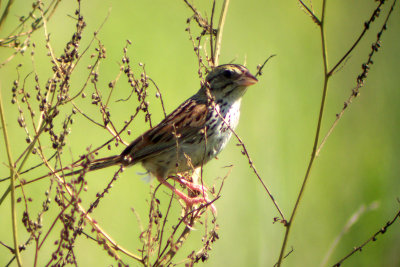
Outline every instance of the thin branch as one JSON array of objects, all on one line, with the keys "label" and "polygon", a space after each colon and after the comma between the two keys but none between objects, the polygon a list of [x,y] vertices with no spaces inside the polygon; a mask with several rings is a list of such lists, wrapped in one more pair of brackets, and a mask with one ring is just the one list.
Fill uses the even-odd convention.
[{"label": "thin branch", "polygon": [[[346,102],[344,107],[340,115],[338,115],[336,120],[321,143],[321,144],[318,148],[318,143],[326,97],[329,79],[332,75],[332,74],[349,55],[357,45],[369,27],[369,24],[372,23],[379,14],[380,10],[380,6],[385,2],[381,0],[379,6],[374,11],[369,21],[365,23],[364,30],[357,40],[353,45],[350,50],[346,52],[344,56],[339,61],[331,70],[328,70],[328,64],[327,49],[324,24],[326,1],[323,1],[322,6],[322,11],[320,29],[322,50],[322,54],[324,69],[324,82],[323,91],[318,121],[311,158],[297,199],[287,226],[278,262],[278,266],[280,266],[282,261],[290,232],[291,227],[293,224],[294,219],[308,180],[310,176],[311,170],[315,159],[318,155],[327,138],[331,133],[346,108],[348,103]],[[363,64],[363,73],[357,77],[357,88],[353,90],[352,95],[348,101],[349,103],[353,97],[357,96],[359,87],[361,87],[369,69],[368,64],[372,64],[371,58],[375,51],[377,51],[380,46],[379,42],[378,42],[372,46],[373,50],[369,55],[369,59],[367,64]],[[386,19],[383,27],[378,34],[378,40],[386,26],[387,21],[393,9],[396,0],[394,0],[393,4]]]},{"label": "thin branch", "polygon": [[270,191],[262,179],[260,175],[254,165],[253,161],[250,156],[245,145],[239,136],[225,119],[216,107],[214,102],[212,102],[214,111],[217,112],[218,115],[224,123],[233,134],[235,136],[243,150],[244,156],[245,154],[247,158],[250,166],[265,190],[276,208],[281,217],[281,221],[285,226],[287,222],[283,213],[279,207],[275,199]]},{"label": "thin branch", "polygon": [[166,113],[164,104],[161,92],[159,88],[153,79],[149,77],[148,79],[151,81],[156,88],[157,92],[156,95],[157,99],[159,97],[160,99],[161,105],[163,112],[165,118],[167,115]]},{"label": "thin branch", "polygon": [[380,46],[382,36],[387,27],[387,24],[396,3],[396,0],[394,0],[391,7],[381,28],[377,35],[376,41],[371,47],[371,51],[366,62],[362,66],[363,71],[357,78],[357,83],[356,87],[352,90],[351,94],[348,98],[344,103],[342,110],[336,115],[336,119],[332,124],[330,128],[322,140],[317,150],[316,156],[318,156],[321,150],[324,146],[329,136],[330,136],[342,117],[354,98],[358,96],[359,89],[364,86],[365,78],[366,80],[371,64],[372,66],[372,58],[378,50]]},{"label": "thin branch", "polygon": [[378,208],[379,205],[376,201],[367,206],[363,204],[360,207],[356,212],[352,214],[337,237],[334,240],[325,255],[320,265],[322,267],[322,266],[326,266],[329,259],[342,238],[359,220],[362,215],[367,212]]},{"label": "thin branch", "polygon": [[171,235],[173,237],[181,224],[187,221],[187,217],[191,216],[189,223],[185,227],[185,228],[177,240],[177,243],[171,244],[172,240],[168,240],[166,245],[164,249],[161,254],[162,256],[170,244],[171,247],[165,254],[162,259],[154,264],[155,267],[162,266],[166,266],[182,246],[184,242],[187,238],[189,234],[193,229],[192,227],[198,217],[198,214],[219,199],[219,195],[212,200],[206,203],[202,204],[197,208],[185,214],[185,216],[181,219],[176,227],[174,227],[174,231]]},{"label": "thin branch", "polygon": [[0,31],[9,13],[11,7],[14,1],[15,0],[9,0],[4,11],[3,12],[3,13],[0,19]]},{"label": "thin branch", "polygon": [[39,10],[42,16],[43,23],[44,27],[44,31],[46,43],[46,47],[48,50],[52,59],[52,63],[54,64],[58,71],[57,70],[58,75],[64,79],[64,73],[61,68],[55,56],[54,51],[50,43],[50,36],[48,32],[47,21],[43,10],[41,5],[43,4],[40,1],[39,3]]},{"label": "thin branch", "polygon": [[[29,172],[32,171],[32,170],[44,165],[44,163],[42,162],[38,164],[31,167],[24,171],[20,172],[19,171],[19,176],[21,175]],[[0,179],[0,183],[4,181],[9,180],[11,177],[10,176],[5,178]],[[49,161],[57,155],[57,152],[56,152],[48,159]]]},{"label": "thin branch", "polygon": [[272,58],[276,56],[274,53],[273,55],[269,56],[264,62],[262,65],[258,65],[257,68],[257,74],[256,72],[255,77],[261,76],[262,75],[262,71],[268,61]]},{"label": "thin branch", "polygon": [[311,157],[304,177],[303,182],[301,187],[289,220],[286,226],[286,230],[279,257],[277,264],[278,267],[281,266],[285,254],[285,250],[290,233],[295,217],[297,211],[306,187],[316,155],[316,154],[322,121],[328,87],[328,81],[330,76],[328,74],[328,66],[327,51],[325,35],[324,27],[325,13],[326,1],[324,0],[322,3],[322,11],[320,29],[321,38],[322,54],[324,69],[324,81],[318,121],[314,141]]},{"label": "thin branch", "polygon": [[215,44],[215,47],[214,52],[215,50],[214,66],[218,66],[219,64],[219,59],[221,50],[221,46],[223,31],[227,13],[229,4],[229,0],[224,0],[224,1],[220,17],[218,28]]},{"label": "thin branch", "polygon": [[[362,32],[357,39],[353,44],[351,47],[344,55],[335,65],[335,66],[331,68],[331,69],[328,73],[329,76],[331,76],[335,71],[350,54],[355,48],[361,40],[369,28],[371,23],[374,22],[376,17],[378,17],[381,9],[381,6],[386,2],[384,1],[379,1],[379,4],[377,8],[376,8],[368,21],[364,23],[364,28]],[[394,1],[392,8],[393,10],[393,7],[396,1]]]},{"label": "thin branch", "polygon": [[332,266],[337,267],[341,266],[341,264],[355,253],[358,251],[361,252],[364,247],[369,243],[372,241],[376,241],[378,235],[383,235],[388,229],[392,224],[394,224],[397,219],[400,218],[400,210],[399,210],[391,221],[388,221],[381,229],[376,232],[367,240],[359,246],[358,247],[354,247],[352,251],[340,260],[335,264]]},{"label": "thin branch", "polygon": [[215,9],[215,5],[216,1],[214,0],[213,1],[212,10],[211,14],[210,25],[211,30],[210,41],[211,59],[214,67],[215,65],[215,58],[213,42],[213,37],[212,32],[214,27],[213,23],[214,21]]},{"label": "thin branch", "polygon": [[16,208],[15,189],[15,185],[16,171],[14,163],[12,159],[10,144],[9,142],[7,129],[7,125],[5,121],[5,116],[3,106],[3,102],[1,92],[1,87],[0,90],[0,116],[3,130],[4,142],[5,142],[8,159],[11,179],[10,185],[11,195],[11,210],[12,230],[14,246],[14,251],[17,261],[18,266],[22,266],[22,263],[19,250],[18,239],[17,221],[16,214]]},{"label": "thin branch", "polygon": [[[98,224],[88,213],[83,207],[82,205],[78,203],[77,207],[79,211],[83,217],[95,230],[98,236],[98,241],[100,245],[102,241],[106,242],[112,245],[109,247],[116,251],[120,251],[126,255],[139,261],[143,260],[138,256],[130,252],[119,245],[101,228]],[[74,197],[76,194],[73,188],[60,176],[53,169],[52,171],[54,176],[57,180],[65,189],[69,196]],[[44,157],[46,166],[50,169],[52,168]],[[107,244],[104,243],[103,246]]]},{"label": "thin branch", "polygon": [[321,22],[310,8],[308,8],[308,6],[304,4],[305,3],[301,0],[298,0],[299,2],[306,11],[306,12],[319,27],[321,24]]}]

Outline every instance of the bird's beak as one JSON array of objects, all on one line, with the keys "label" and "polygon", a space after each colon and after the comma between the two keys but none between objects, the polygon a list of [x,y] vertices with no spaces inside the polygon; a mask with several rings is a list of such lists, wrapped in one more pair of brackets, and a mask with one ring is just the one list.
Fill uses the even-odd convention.
[{"label": "bird's beak", "polygon": [[241,78],[237,81],[240,86],[249,86],[257,83],[258,82],[257,78],[250,73],[251,72],[247,72],[243,74]]}]

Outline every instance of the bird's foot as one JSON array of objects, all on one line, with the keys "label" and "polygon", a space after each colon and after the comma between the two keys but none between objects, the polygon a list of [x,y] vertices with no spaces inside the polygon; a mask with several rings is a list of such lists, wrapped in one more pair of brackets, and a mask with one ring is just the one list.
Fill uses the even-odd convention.
[{"label": "bird's foot", "polygon": [[181,199],[185,202],[187,208],[191,207],[194,205],[203,204],[208,206],[211,210],[215,217],[217,214],[217,209],[215,205],[208,198],[206,191],[208,191],[208,188],[204,186],[199,184],[195,184],[186,180],[176,177],[172,177],[173,179],[182,185],[191,190],[200,193],[200,196],[192,197],[189,196],[177,189],[173,186],[163,179],[159,179],[160,182],[165,185],[169,188]]},{"label": "bird's foot", "polygon": [[213,202],[209,200],[207,194],[205,193],[204,192],[203,196],[197,197],[190,197],[182,193],[184,195],[178,195],[176,191],[175,193],[185,202],[187,210],[188,209],[194,205],[203,204],[210,208],[215,217],[216,215],[217,217],[217,209]]},{"label": "bird's foot", "polygon": [[208,199],[208,196],[206,192],[210,190],[205,186],[201,184],[196,184],[179,177],[173,177],[173,179],[180,183],[182,185],[191,190],[195,192],[198,192],[201,196],[197,197],[193,197],[185,196],[188,198],[185,200],[181,198],[186,204],[187,206],[191,206],[204,203],[204,204],[208,204],[212,212],[216,217],[217,213],[217,209],[215,205]]}]

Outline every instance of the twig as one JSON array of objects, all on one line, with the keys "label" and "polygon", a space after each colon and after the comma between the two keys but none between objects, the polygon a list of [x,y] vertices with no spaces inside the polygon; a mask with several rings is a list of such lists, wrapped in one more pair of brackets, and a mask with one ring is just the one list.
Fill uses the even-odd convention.
[{"label": "twig", "polygon": [[[168,264],[173,257],[178,251],[179,249],[187,238],[189,234],[192,230],[192,226],[193,226],[197,217],[197,215],[201,210],[205,209],[210,205],[212,205],[215,201],[219,199],[219,195],[217,197],[210,201],[204,204],[202,204],[197,208],[189,212],[181,219],[176,227],[174,227],[174,230],[171,236],[174,236],[177,230],[182,223],[185,222],[190,215],[193,215],[190,220],[189,225],[187,225],[179,237],[177,241],[172,247],[169,251],[167,251],[165,255],[161,260],[156,262],[153,266],[164,266]],[[163,255],[166,249],[171,242],[171,240],[168,240],[167,244],[166,244],[164,249],[161,254],[162,255]]]},{"label": "twig", "polygon": [[[210,44],[211,60],[213,64],[214,67],[215,65],[215,58],[213,42],[213,36],[211,33],[210,38]],[[215,5],[216,1],[214,0],[213,1],[212,10],[211,14],[210,25],[211,30],[213,30],[214,26],[213,24],[214,20],[215,10]]]},{"label": "twig", "polygon": [[52,63],[56,66],[58,75],[59,75],[64,78],[64,74],[56,58],[52,47],[50,43],[50,36],[48,32],[47,23],[43,9],[41,5],[43,4],[40,0],[39,2],[39,6],[38,8],[42,16],[43,23],[44,27],[43,26],[44,30],[46,43],[46,47],[48,50],[50,54],[52,59]]},{"label": "twig", "polygon": [[275,199],[270,191],[262,179],[260,175],[254,165],[253,161],[250,156],[245,145],[239,136],[225,119],[216,107],[214,102],[212,102],[214,110],[223,121],[228,128],[234,135],[238,141],[240,146],[242,147],[243,151],[247,158],[250,166],[265,190],[269,196],[269,197],[273,203],[281,217],[281,221],[285,226],[287,222],[283,213],[279,207]]},{"label": "twig", "polygon": [[302,7],[306,9],[306,12],[319,27],[321,24],[321,22],[310,8],[308,8],[308,6],[304,4],[305,3],[301,0],[298,0],[299,2],[302,6]]},{"label": "twig", "polygon": [[272,58],[276,56],[274,53],[273,55],[271,55],[266,59],[262,65],[257,66],[257,74],[256,72],[255,77],[261,76],[262,75],[262,71],[268,61]]},{"label": "twig", "polygon": [[353,213],[346,223],[342,230],[332,243],[324,257],[320,265],[321,267],[326,266],[327,263],[330,257],[333,253],[335,248],[336,248],[340,241],[343,237],[357,221],[359,221],[360,217],[365,213],[372,210],[377,209],[379,205],[378,204],[377,202],[374,202],[367,206],[366,207],[363,203],[360,207],[355,213]]},{"label": "twig", "polygon": [[311,170],[316,156],[316,152],[322,123],[322,119],[324,110],[326,97],[327,93],[329,76],[328,73],[328,67],[327,50],[325,36],[324,25],[325,15],[326,1],[324,0],[322,3],[322,9],[320,29],[322,50],[322,54],[324,69],[324,81],[318,121],[310,160],[297,198],[289,220],[286,225],[286,229],[278,261],[276,266],[280,267],[285,254],[285,250],[290,232],[292,226],[295,218],[296,213],[305,190],[306,185],[310,176]]},{"label": "twig", "polygon": [[9,13],[11,7],[14,1],[15,0],[9,0],[7,3],[6,8],[4,10],[2,15],[0,19],[0,31]]},{"label": "twig", "polygon": [[[105,245],[107,244],[102,244],[101,239],[104,239],[105,242],[108,242],[115,251],[120,251],[128,256],[137,260],[139,261],[143,260],[140,257],[130,252],[119,245],[106,233],[88,213],[82,206],[82,205],[78,203],[77,206],[84,219],[95,229],[97,234],[98,234],[98,238],[97,240],[101,245]],[[67,193],[72,197],[76,196],[75,195],[73,188],[67,183],[53,170],[53,175],[57,178],[58,182],[65,188]],[[45,163],[49,169],[52,169],[50,165],[49,165],[47,161],[45,161]]]},{"label": "twig", "polygon": [[[369,28],[372,23],[374,22],[376,17],[378,17],[381,9],[381,6],[386,2],[384,1],[379,1],[379,4],[377,8],[376,8],[368,21],[364,23],[364,28],[362,32],[357,39],[350,48],[344,55],[335,65],[336,66],[332,67],[328,73],[328,76],[331,76],[335,71],[341,64],[350,54],[355,48],[361,40]],[[392,10],[394,5],[395,5],[396,0],[393,3],[391,10]],[[389,16],[390,14],[392,11],[390,11]]]},{"label": "twig", "polygon": [[215,44],[215,56],[214,61],[215,65],[213,66],[218,66],[219,64],[219,58],[221,50],[221,46],[223,31],[227,13],[229,4],[229,0],[224,0],[224,1],[220,17],[218,28]]},{"label": "twig", "polygon": [[9,142],[7,129],[7,125],[5,121],[2,96],[1,93],[1,87],[0,89],[0,116],[2,125],[4,140],[6,147],[9,165],[11,181],[10,183],[11,195],[11,215],[13,240],[14,244],[14,251],[17,261],[18,266],[22,266],[22,263],[19,250],[17,225],[16,210],[15,186],[15,181],[17,172],[16,171],[14,163],[12,159],[10,144]]},{"label": "twig", "polygon": [[[369,24],[372,23],[379,14],[380,10],[380,6],[385,2],[380,0],[380,3],[373,13],[369,21],[364,24],[364,30],[355,43],[335,65],[335,66],[328,71],[328,64],[327,49],[325,35],[325,29],[324,25],[326,5],[326,1],[322,1],[322,13],[319,27],[321,36],[322,54],[324,69],[324,81],[323,90],[320,109],[315,137],[311,156],[304,179],[289,221],[286,230],[278,262],[278,266],[281,265],[285,249],[293,222],[302,197],[304,193],[307,182],[309,178],[314,161],[323,145],[337,123],[338,119],[337,119],[321,143],[320,147],[318,147],[321,126],[329,79],[335,71],[349,55],[358,44],[361,39],[364,35],[366,30],[369,28]],[[357,82],[360,86],[367,75],[368,67],[363,65],[364,73],[357,78]],[[394,0],[393,4],[383,27],[386,28],[386,22],[392,11],[396,0]],[[354,89],[352,95],[357,96],[358,91]],[[373,51],[378,49],[373,45]],[[379,39],[382,31],[382,30],[378,35]],[[374,54],[370,53],[369,58]],[[345,103],[345,107],[342,111],[347,107]]]},{"label": "twig", "polygon": [[389,18],[393,11],[396,0],[394,0],[391,7],[381,28],[377,36],[376,42],[372,45],[370,55],[369,53],[368,58],[362,66],[363,71],[357,78],[357,83],[356,87],[352,90],[351,94],[348,98],[344,103],[342,110],[337,114],[335,119],[327,133],[326,133],[319,146],[316,153],[317,157],[324,146],[329,136],[330,136],[344,114],[346,109],[349,107],[353,99],[358,96],[359,89],[364,86],[364,82],[368,74],[370,67],[373,63],[372,58],[379,48],[381,39],[384,32],[387,27],[387,23]]},{"label": "twig", "polygon": [[[21,175],[29,172],[32,171],[32,170],[44,165],[44,163],[42,162],[38,164],[31,167],[26,170],[19,173],[19,175]],[[8,177],[0,179],[0,183],[2,182],[10,179],[10,177]],[[49,161],[57,155],[57,152],[56,152],[48,159]]]},{"label": "twig", "polygon": [[164,104],[161,92],[159,88],[153,79],[149,77],[148,79],[151,81],[156,88],[157,92],[156,97],[159,97],[160,99],[161,105],[163,112],[165,118],[167,115],[166,113]]},{"label": "twig", "polygon": [[341,266],[341,264],[355,253],[358,251],[360,251],[361,252],[364,247],[369,243],[372,241],[376,241],[377,240],[377,236],[380,235],[384,234],[391,225],[399,218],[400,218],[400,210],[399,210],[391,221],[388,221],[381,229],[376,232],[367,240],[359,246],[358,247],[354,247],[352,251],[344,257],[337,262],[337,263],[332,266],[337,267]]}]

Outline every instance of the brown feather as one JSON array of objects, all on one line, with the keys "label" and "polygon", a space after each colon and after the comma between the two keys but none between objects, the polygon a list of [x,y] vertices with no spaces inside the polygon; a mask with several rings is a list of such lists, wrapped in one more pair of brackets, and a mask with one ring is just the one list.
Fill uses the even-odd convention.
[{"label": "brown feather", "polygon": [[156,126],[150,129],[136,139],[121,153],[121,157],[126,159],[125,165],[130,165],[135,164],[143,160],[154,156],[167,150],[176,148],[176,139],[174,133],[175,131],[178,138],[178,143],[180,138],[185,138],[186,139],[197,134],[198,131],[201,130],[204,125],[208,112],[209,112],[206,104],[201,101],[190,98],[170,114]]}]

